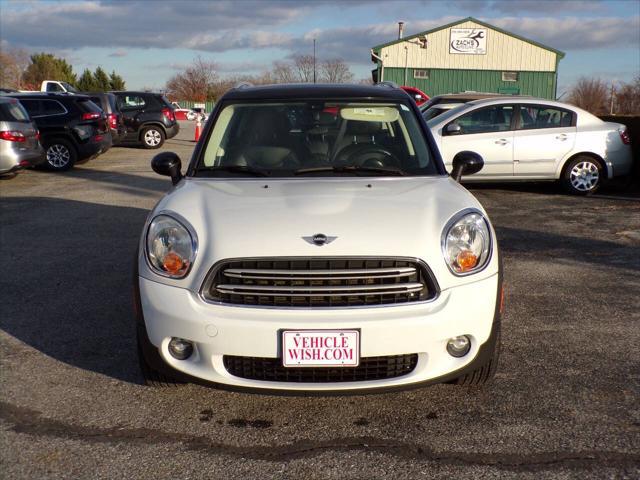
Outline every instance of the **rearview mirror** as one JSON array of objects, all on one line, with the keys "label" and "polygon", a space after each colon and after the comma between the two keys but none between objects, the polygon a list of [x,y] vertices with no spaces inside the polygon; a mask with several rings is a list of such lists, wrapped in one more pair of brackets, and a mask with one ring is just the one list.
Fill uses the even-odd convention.
[{"label": "rearview mirror", "polygon": [[181,168],[181,161],[178,155],[172,152],[163,152],[154,156],[151,162],[151,166],[154,172],[158,173],[158,174],[171,177],[172,183],[174,186],[182,179]]},{"label": "rearview mirror", "polygon": [[477,173],[483,168],[484,162],[481,156],[475,152],[467,151],[461,151],[454,156],[452,163],[452,168],[451,175],[458,183],[463,175],[471,175]]},{"label": "rearview mirror", "polygon": [[461,126],[455,123],[452,123],[448,125],[447,126],[445,130],[448,135],[456,135],[461,133]]}]

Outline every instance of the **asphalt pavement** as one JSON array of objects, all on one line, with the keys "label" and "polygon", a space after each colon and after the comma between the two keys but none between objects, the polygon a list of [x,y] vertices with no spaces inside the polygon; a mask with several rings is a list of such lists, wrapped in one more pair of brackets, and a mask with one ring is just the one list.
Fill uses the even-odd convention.
[{"label": "asphalt pavement", "polygon": [[[136,148],[116,148],[62,175],[32,170],[0,181],[0,327],[0,476],[13,479],[80,478],[243,478],[347,479],[480,478],[640,478],[640,201],[605,198],[580,198],[563,195],[555,186],[484,186],[471,189],[487,209],[496,228],[504,259],[506,291],[502,355],[494,382],[482,388],[439,385],[403,392],[360,396],[300,397],[234,393],[191,384],[170,390],[143,386],[136,358],[131,281],[133,255],[147,212],[170,186],[170,179],[153,174],[148,163],[156,152]],[[186,164],[193,148],[191,124],[184,123],[180,136],[167,142],[162,150],[176,151]]]}]

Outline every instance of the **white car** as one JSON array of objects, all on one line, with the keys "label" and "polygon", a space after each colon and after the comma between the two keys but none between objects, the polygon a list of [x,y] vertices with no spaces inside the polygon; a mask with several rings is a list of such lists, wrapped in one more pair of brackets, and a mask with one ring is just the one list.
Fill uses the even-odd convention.
[{"label": "white car", "polygon": [[[366,391],[437,383],[484,384],[495,372],[499,348],[502,278],[496,235],[481,204],[446,172],[416,104],[400,89],[384,86],[286,85],[233,88],[218,102],[183,177],[178,155],[165,151],[151,161],[155,172],[172,177],[173,187],[151,211],[141,235],[135,280],[140,365],[148,384],[157,385],[191,380],[240,389],[299,391]],[[475,154],[463,151],[455,161],[455,177],[481,169],[483,161]]]},{"label": "white car", "polygon": [[484,160],[484,168],[473,176],[464,178],[465,182],[541,180],[560,180],[569,193],[585,195],[595,192],[604,179],[630,174],[632,166],[632,156],[629,137],[626,127],[622,124],[606,122],[583,110],[564,103],[526,97],[510,97],[473,101],[435,117],[428,124],[435,138],[447,168],[451,168],[452,160],[461,149],[470,150],[479,154]]}]

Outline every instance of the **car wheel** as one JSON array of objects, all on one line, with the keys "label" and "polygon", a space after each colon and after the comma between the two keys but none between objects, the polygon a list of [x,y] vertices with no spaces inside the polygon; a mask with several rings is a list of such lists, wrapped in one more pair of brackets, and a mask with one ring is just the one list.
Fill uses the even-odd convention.
[{"label": "car wheel", "polygon": [[74,147],[68,141],[61,139],[54,139],[46,143],[46,164],[47,169],[55,171],[66,171],[73,167],[77,160],[77,154]]},{"label": "car wheel", "polygon": [[588,195],[597,191],[601,185],[604,172],[601,162],[590,157],[586,156],[578,156],[569,162],[564,169],[562,180],[563,185],[566,191],[572,194],[579,195]]},{"label": "car wheel", "polygon": [[196,114],[193,112],[188,112],[186,115],[186,119],[192,121],[196,119]]},{"label": "car wheel", "polygon": [[[490,359],[484,364],[473,371],[462,376],[454,380],[452,383],[465,386],[478,386],[483,385],[491,380],[494,376],[496,371],[499,358],[500,348],[500,330],[497,330],[495,345]],[[496,328],[500,329],[499,324]]]},{"label": "car wheel", "polygon": [[[164,363],[157,351],[156,347],[151,344],[149,340],[144,326],[138,324],[137,331],[137,350],[140,369],[146,385],[156,387],[174,387],[186,383],[169,371],[170,367],[167,366],[166,371],[161,371],[150,364],[153,363],[159,364]],[[147,356],[153,356],[153,362],[148,361]]]},{"label": "car wheel", "polygon": [[165,139],[163,130],[158,127],[153,126],[151,127],[147,127],[143,129],[141,136],[144,147],[148,149],[155,149],[160,148],[163,144]]}]

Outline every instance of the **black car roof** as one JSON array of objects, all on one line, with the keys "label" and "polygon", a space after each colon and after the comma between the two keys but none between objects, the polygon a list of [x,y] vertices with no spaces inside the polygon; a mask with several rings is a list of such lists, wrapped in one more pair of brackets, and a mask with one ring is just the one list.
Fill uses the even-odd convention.
[{"label": "black car roof", "polygon": [[89,100],[89,96],[82,94],[77,94],[73,93],[69,94],[63,93],[30,92],[21,92],[19,93],[14,93],[8,94],[5,96],[21,99],[26,99],[30,98],[37,99],[42,99],[63,100],[67,99],[76,100],[78,99]]},{"label": "black car roof", "polygon": [[325,84],[314,84],[304,83],[302,84],[283,84],[252,86],[241,86],[230,90],[221,98],[227,100],[289,99],[308,98],[369,98],[384,99],[405,100],[409,97],[402,89],[387,85]]}]

